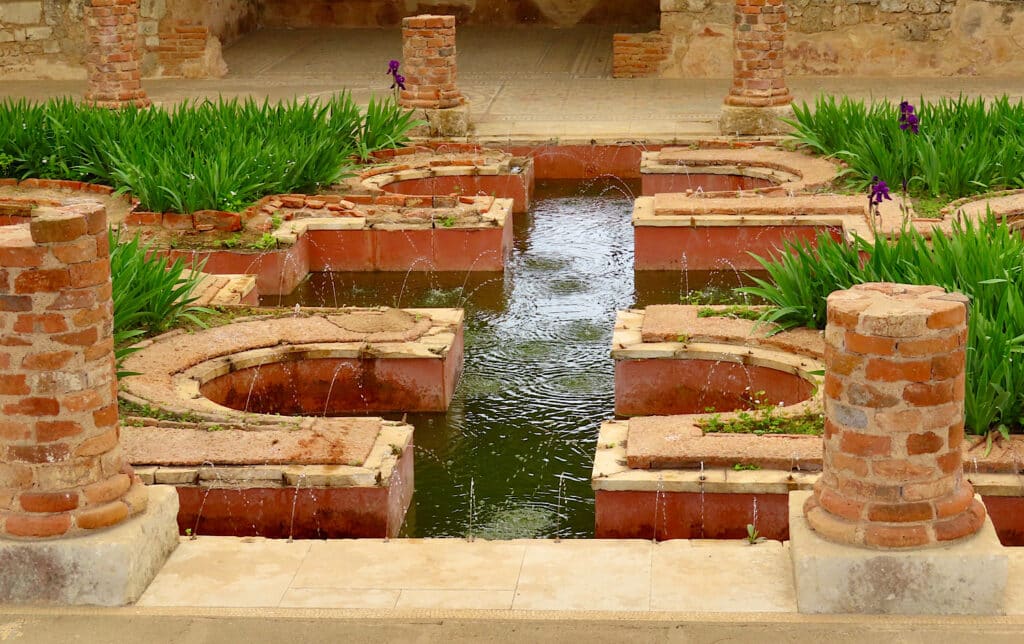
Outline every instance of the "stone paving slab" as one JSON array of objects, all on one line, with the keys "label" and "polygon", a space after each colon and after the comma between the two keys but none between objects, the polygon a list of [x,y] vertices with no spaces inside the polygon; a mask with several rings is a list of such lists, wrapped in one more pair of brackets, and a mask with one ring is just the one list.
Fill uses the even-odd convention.
[{"label": "stone paving slab", "polygon": [[[767,542],[752,546],[743,541],[678,540],[659,543],[637,540],[523,540],[500,542],[469,542],[459,539],[396,540],[271,541],[256,538],[202,537],[192,540],[185,538],[138,604],[147,608],[181,606],[270,608],[274,607],[330,609],[353,608],[392,610],[423,608],[502,610],[525,614],[535,611],[607,611],[624,614],[673,613],[762,613],[795,614],[796,608],[788,544]],[[1024,548],[1008,548],[1010,579],[1006,594],[1008,615],[1024,615]]]}]

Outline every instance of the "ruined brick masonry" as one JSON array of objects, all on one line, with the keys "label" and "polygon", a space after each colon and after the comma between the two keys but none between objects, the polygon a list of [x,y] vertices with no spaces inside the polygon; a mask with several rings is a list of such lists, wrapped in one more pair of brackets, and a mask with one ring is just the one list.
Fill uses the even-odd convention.
[{"label": "ruined brick masonry", "polygon": [[138,0],[88,0],[85,9],[85,19],[89,49],[86,60],[89,88],[85,95],[85,101],[97,106],[114,108],[130,105],[141,107],[150,106],[150,101],[141,86],[140,52],[138,46],[138,28],[139,6]]},{"label": "ruined brick masonry", "polygon": [[123,457],[120,445],[112,331],[113,313],[106,217],[103,206],[90,204],[72,207],[35,209],[29,222],[0,227],[0,475],[0,537],[29,539],[55,537],[112,526],[145,509],[148,494]]},{"label": "ruined brick masonry", "polygon": [[457,71],[455,29],[455,16],[422,15],[403,19],[402,27],[403,47],[403,63],[402,72],[406,78],[406,89],[400,94],[400,105],[411,108],[444,109],[463,105],[465,100],[456,84]]},{"label": "ruined brick masonry", "polygon": [[826,336],[825,425],[823,473],[804,509],[810,526],[823,537],[834,542],[877,548],[918,547],[955,540],[974,534],[985,520],[985,507],[975,499],[973,487],[963,476],[963,464],[966,315],[965,297],[946,293],[939,287],[886,284],[865,284],[829,295]]}]

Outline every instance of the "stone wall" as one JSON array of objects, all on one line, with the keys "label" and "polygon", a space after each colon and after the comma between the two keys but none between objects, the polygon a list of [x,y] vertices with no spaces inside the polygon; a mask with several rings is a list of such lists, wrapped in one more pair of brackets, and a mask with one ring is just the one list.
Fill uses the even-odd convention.
[{"label": "stone wall", "polygon": [[[144,75],[217,76],[225,72],[219,48],[257,27],[258,0],[139,0],[140,10],[138,26],[143,54],[142,71]],[[7,79],[85,79],[86,36],[84,22],[84,0],[0,0],[0,77]]]},{"label": "stone wall", "polygon": [[[786,73],[792,75],[927,76],[972,75],[1019,75],[1024,68],[1024,3],[1020,0],[995,1],[981,0],[787,0],[788,26],[785,55]],[[662,0],[661,30],[672,42],[672,52],[658,74],[664,77],[730,77],[732,70],[732,0]]]},{"label": "stone wall", "polygon": [[363,27],[398,26],[403,17],[420,14],[433,14],[454,15],[459,25],[540,25],[566,27],[581,24],[603,24],[634,25],[647,28],[657,27],[659,0],[361,0],[260,0],[263,7],[263,25],[268,26],[303,27],[318,26]]}]

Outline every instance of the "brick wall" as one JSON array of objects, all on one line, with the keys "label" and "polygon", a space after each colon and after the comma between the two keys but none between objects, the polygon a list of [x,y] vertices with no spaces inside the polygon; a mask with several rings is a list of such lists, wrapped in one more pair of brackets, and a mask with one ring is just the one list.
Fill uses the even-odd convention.
[{"label": "brick wall", "polygon": [[0,535],[16,538],[47,538],[111,526],[145,509],[147,496],[143,486],[125,460],[119,442],[119,428],[112,332],[112,299],[106,214],[98,203],[66,208],[39,208],[33,211],[29,222],[0,227],[0,445]]},{"label": "brick wall", "polygon": [[670,49],[670,40],[659,31],[649,33],[635,34],[615,34],[613,42],[613,76],[617,78],[649,77],[656,76],[664,62],[668,57]]},{"label": "brick wall", "polygon": [[986,511],[963,476],[966,298],[957,294],[946,294],[940,287],[887,284],[866,284],[830,294],[827,304],[825,404],[826,412],[823,472],[805,508],[808,522],[821,536],[836,542],[879,548],[915,547],[958,539],[975,533],[984,521]]}]

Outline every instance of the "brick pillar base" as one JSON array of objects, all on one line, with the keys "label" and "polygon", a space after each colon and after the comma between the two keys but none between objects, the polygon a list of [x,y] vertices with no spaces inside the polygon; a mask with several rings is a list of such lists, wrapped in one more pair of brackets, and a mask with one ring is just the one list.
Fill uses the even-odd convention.
[{"label": "brick pillar base", "polygon": [[86,60],[88,83],[85,102],[99,107],[118,108],[127,106],[146,107],[152,103],[141,86],[140,60],[141,56],[138,46],[139,33],[138,28],[139,0],[87,0],[84,10],[88,49]]},{"label": "brick pillar base", "polygon": [[456,33],[454,16],[420,15],[403,19],[403,51],[406,88],[400,94],[399,104],[405,107],[424,109],[433,136],[465,136],[470,130],[469,106],[457,86]]},{"label": "brick pillar base", "polygon": [[734,70],[732,87],[726,98],[720,123],[721,133],[741,135],[775,134],[784,131],[785,125],[779,119],[792,117],[792,97],[784,80],[784,51],[786,24],[786,12],[784,0],[735,0],[734,29]]},{"label": "brick pillar base", "polygon": [[829,295],[825,358],[825,428],[823,470],[813,494],[793,493],[790,499],[790,546],[799,611],[815,613],[996,614],[1003,612],[1008,560],[983,505],[963,476],[966,298],[934,286],[912,286],[884,283],[860,285]]}]

